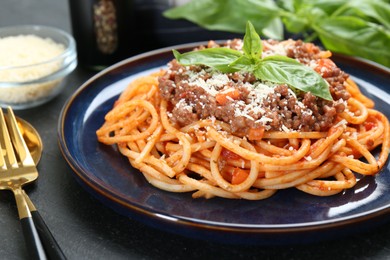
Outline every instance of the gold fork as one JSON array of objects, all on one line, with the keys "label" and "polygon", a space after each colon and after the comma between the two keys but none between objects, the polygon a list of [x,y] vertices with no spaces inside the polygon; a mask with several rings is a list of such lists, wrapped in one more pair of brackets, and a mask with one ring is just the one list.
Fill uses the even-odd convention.
[{"label": "gold fork", "polygon": [[[46,252],[50,257],[55,250],[53,258],[60,259],[66,259],[50,232],[27,195],[22,188],[22,186],[35,180],[38,178],[38,172],[35,163],[21,134],[14,114],[11,108],[8,106],[6,116],[0,107],[0,189],[7,189],[13,192],[16,200],[18,211],[27,248],[33,259],[47,259]],[[30,210],[34,213],[33,217]],[[45,250],[42,244],[46,246]]]}]

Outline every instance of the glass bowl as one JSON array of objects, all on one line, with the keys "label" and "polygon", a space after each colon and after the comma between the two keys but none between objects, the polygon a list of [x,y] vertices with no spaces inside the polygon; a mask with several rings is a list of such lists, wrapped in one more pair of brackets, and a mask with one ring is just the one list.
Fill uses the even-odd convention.
[{"label": "glass bowl", "polygon": [[[45,26],[35,25],[24,25],[18,26],[0,28],[0,61],[0,106],[4,107],[9,106],[15,109],[24,109],[34,107],[42,104],[50,100],[59,94],[63,89],[65,85],[66,76],[72,72],[77,66],[77,56],[75,46],[75,41],[71,35],[59,29]],[[22,45],[28,42],[28,45]]]}]

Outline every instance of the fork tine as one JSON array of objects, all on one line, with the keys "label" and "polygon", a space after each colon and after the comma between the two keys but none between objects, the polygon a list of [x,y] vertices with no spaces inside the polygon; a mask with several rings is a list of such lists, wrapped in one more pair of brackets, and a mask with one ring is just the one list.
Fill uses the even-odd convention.
[{"label": "fork tine", "polygon": [[15,116],[11,107],[7,107],[7,112],[8,118],[7,116],[8,125],[10,133],[10,136],[23,166],[35,166],[35,164],[33,160],[29,150],[24,140],[17,123]]},{"label": "fork tine", "polygon": [[1,108],[0,109],[0,127],[1,131],[0,140],[5,149],[5,156],[2,156],[3,159],[3,167],[8,168],[7,165],[12,168],[17,168],[18,166],[16,158],[13,147],[11,142],[10,137],[5,120],[4,115]]}]

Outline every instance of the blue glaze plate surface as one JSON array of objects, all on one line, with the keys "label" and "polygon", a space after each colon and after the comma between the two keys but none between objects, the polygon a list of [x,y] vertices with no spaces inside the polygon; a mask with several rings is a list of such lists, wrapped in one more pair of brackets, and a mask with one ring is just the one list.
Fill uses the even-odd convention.
[{"label": "blue glaze plate surface", "polygon": [[[82,85],[69,99],[64,106],[59,119],[58,134],[60,149],[81,185],[105,204],[121,214],[131,217],[157,228],[189,237],[227,243],[262,244],[273,244],[307,242],[338,237],[355,232],[359,232],[384,222],[390,211],[390,167],[388,162],[378,175],[361,177],[356,186],[342,194],[329,197],[318,197],[306,194],[295,189],[289,189],[280,191],[270,198],[260,201],[231,200],[218,198],[208,199],[193,199],[189,193],[171,193],[160,190],[150,185],[139,171],[131,167],[126,158],[119,154],[115,146],[107,146],[97,142],[95,131],[104,123],[104,116],[111,108],[114,102],[130,81],[143,74],[148,74],[163,67],[173,58],[171,50],[173,48],[181,52],[190,50],[200,44],[194,43],[157,50],[133,57],[116,64],[97,74]],[[339,67],[351,75],[359,85],[363,93],[375,101],[377,109],[390,117],[390,85],[390,69],[360,59],[338,55],[334,55],[333,59]]]}]

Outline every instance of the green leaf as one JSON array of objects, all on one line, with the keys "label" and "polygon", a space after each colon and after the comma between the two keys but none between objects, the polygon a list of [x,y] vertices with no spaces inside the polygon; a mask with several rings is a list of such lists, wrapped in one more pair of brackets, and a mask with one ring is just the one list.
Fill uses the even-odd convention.
[{"label": "green leaf", "polygon": [[250,57],[256,60],[260,58],[261,58],[262,48],[262,43],[260,37],[253,26],[250,22],[247,22],[246,28],[246,32],[243,41],[244,42],[243,47],[244,54],[248,57]]},{"label": "green leaf", "polygon": [[262,29],[260,27],[259,30],[262,35],[271,39],[278,39],[280,40],[284,38],[284,29],[281,20],[281,19],[278,15],[278,17],[271,18],[269,22],[267,24],[266,23]]},{"label": "green leaf", "polygon": [[308,15],[308,11],[310,12],[313,7],[310,3],[307,3],[303,0],[280,0],[276,2],[281,9],[280,14],[281,18],[287,31],[293,33],[303,33],[308,29],[310,25],[310,21]]},{"label": "green leaf", "polygon": [[228,65],[231,69],[238,71],[254,72],[253,71],[255,66],[255,62],[250,58],[246,56],[241,56],[233,62]]},{"label": "green leaf", "polygon": [[235,69],[228,66],[242,56],[242,53],[239,51],[223,47],[220,48],[210,48],[194,51],[189,52],[181,54],[175,50],[173,50],[173,53],[178,62],[183,65],[205,65],[216,69],[222,72],[226,73],[238,71]]},{"label": "green leaf", "polygon": [[352,0],[277,0],[276,2],[279,7],[283,9],[292,13],[297,13],[304,9],[317,8],[318,8],[325,12],[326,14],[331,15],[334,11],[338,9],[342,6],[351,1]]},{"label": "green leaf", "polygon": [[280,84],[286,84],[302,91],[311,93],[316,96],[320,97],[327,100],[333,100],[329,90],[328,84],[320,75],[310,68],[300,63],[293,59],[283,56],[275,55],[264,58],[256,67],[254,74],[257,78],[268,81]]},{"label": "green leaf", "polygon": [[211,30],[216,30],[240,33],[245,33],[245,26],[248,20],[252,22],[254,26],[260,34],[277,39],[283,39],[283,25],[279,17],[279,9],[273,0],[196,0],[168,10],[163,13],[164,16],[171,19],[186,19],[204,28]]},{"label": "green leaf", "polygon": [[289,12],[295,12],[295,8],[296,9],[294,5],[297,0],[277,0],[275,1],[278,7]]},{"label": "green leaf", "polygon": [[302,0],[298,1],[294,1],[293,7],[289,7],[290,9],[293,8],[293,11],[281,12],[282,20],[288,31],[294,33],[302,33],[310,29],[311,24],[317,20],[328,16],[327,12],[319,6],[313,4],[313,2],[309,2]]},{"label": "green leaf", "polygon": [[314,24],[313,28],[317,33],[324,46],[331,51],[351,55],[358,56],[369,59],[382,64],[390,68],[390,50],[389,46],[390,40],[390,31],[385,29],[383,26],[379,26],[376,24],[367,22],[359,18],[353,17],[333,17],[331,18],[323,19]]},{"label": "green leaf", "polygon": [[334,16],[351,16],[360,18],[364,20],[376,23],[384,26],[388,29],[390,29],[390,4],[380,0],[352,0],[347,3],[341,7],[332,14]]},{"label": "green leaf", "polygon": [[286,12],[282,19],[283,22],[286,28],[286,30],[292,33],[298,33],[302,32],[306,30],[308,26],[308,22],[306,18],[302,16],[293,14],[294,13],[289,13],[288,15]]}]

